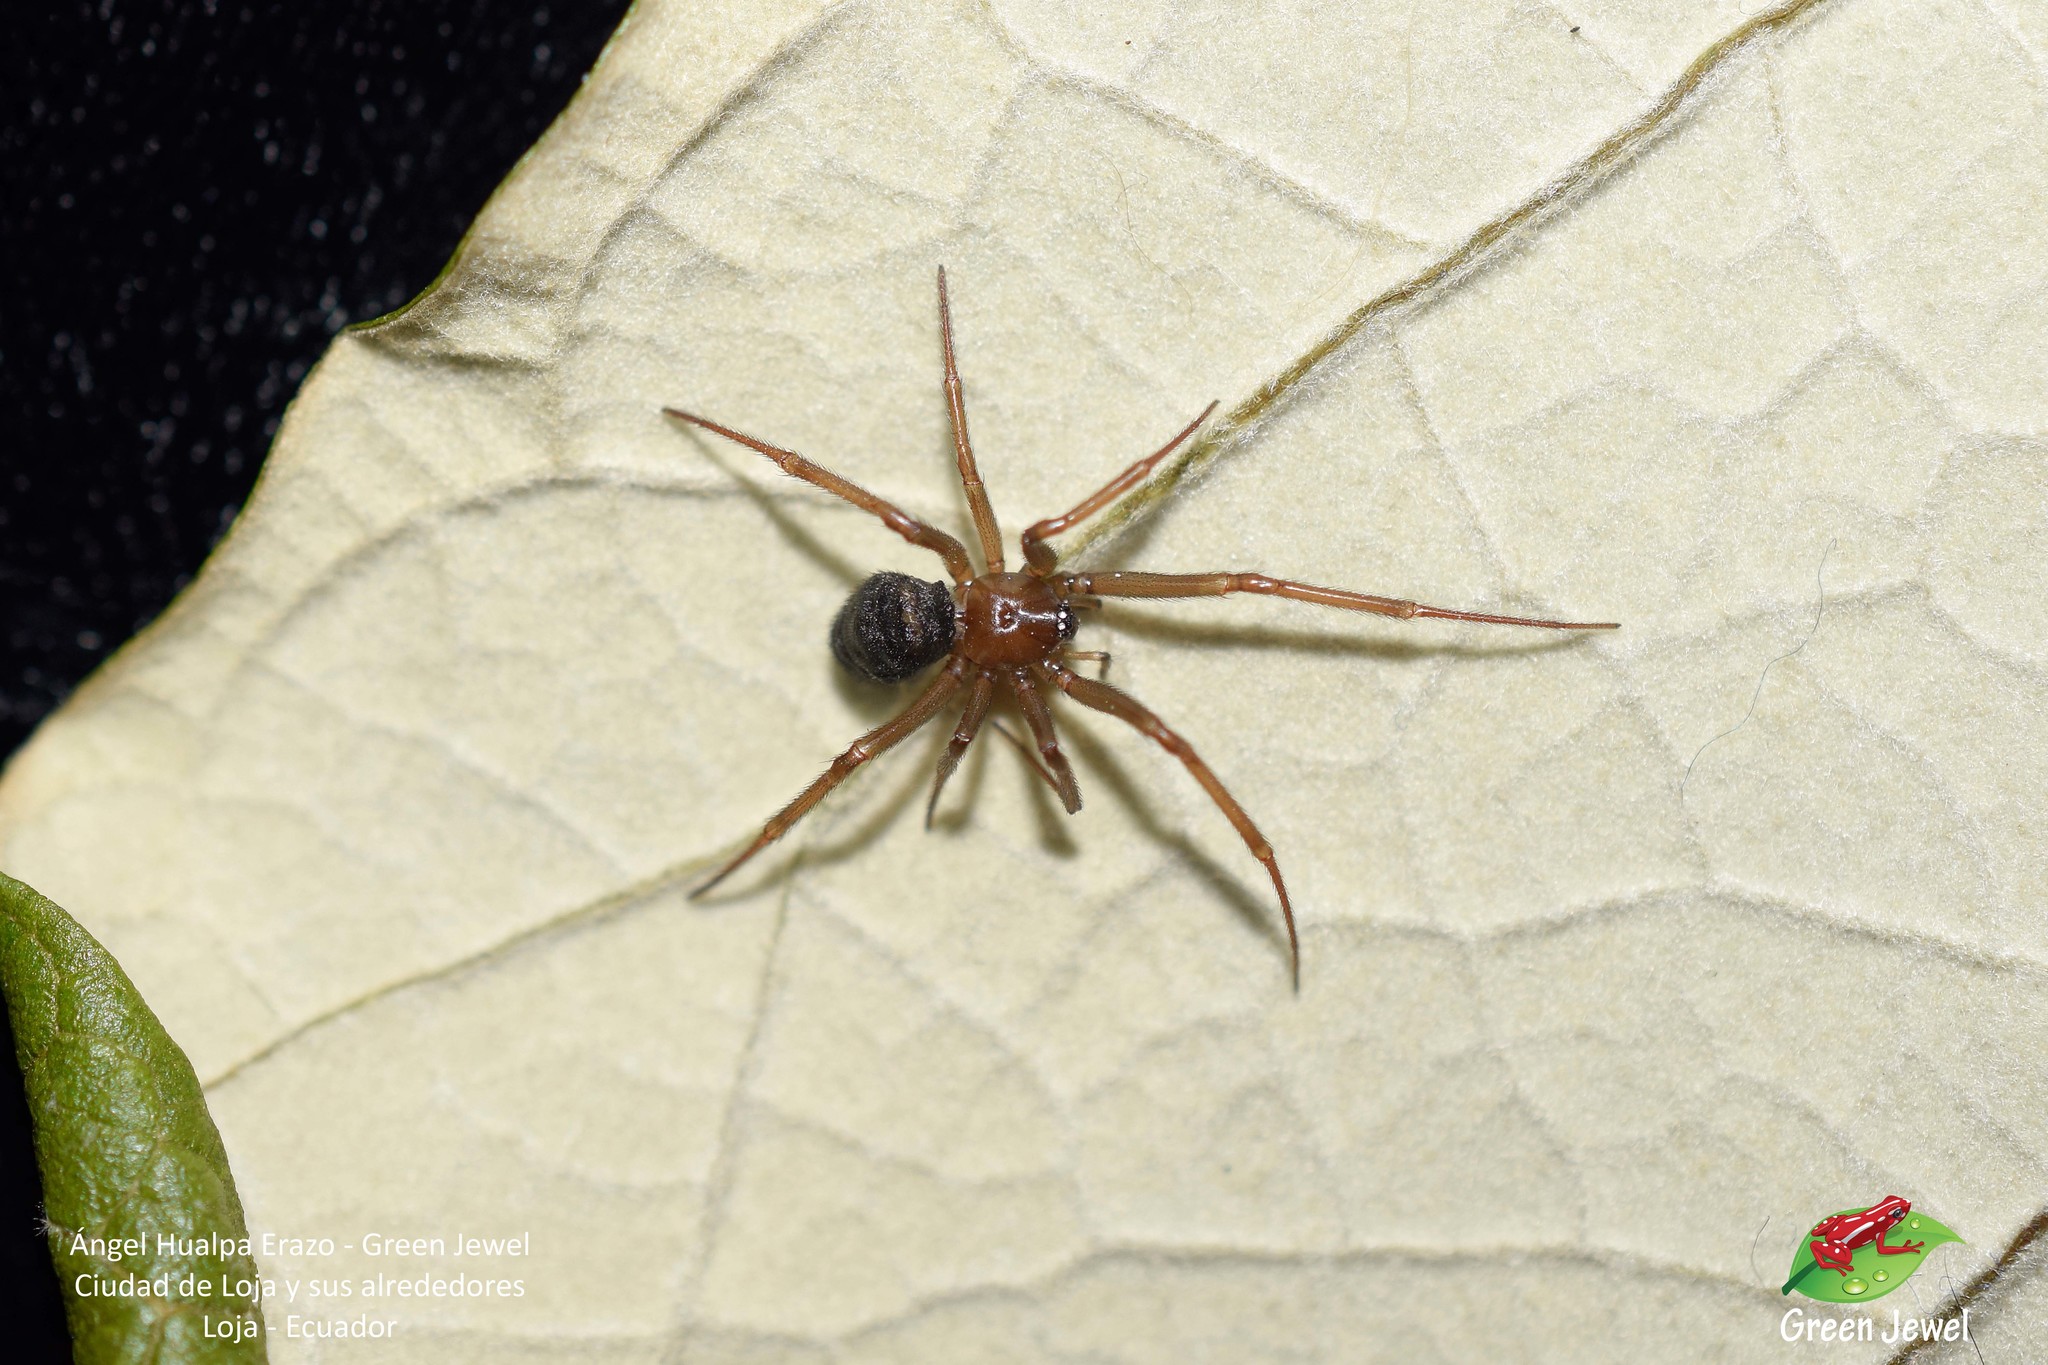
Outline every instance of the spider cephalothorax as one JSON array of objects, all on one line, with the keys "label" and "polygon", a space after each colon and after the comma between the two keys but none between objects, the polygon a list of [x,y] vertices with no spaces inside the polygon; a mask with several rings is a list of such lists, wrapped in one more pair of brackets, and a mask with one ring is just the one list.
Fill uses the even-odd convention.
[{"label": "spider cephalothorax", "polygon": [[1156,453],[1136,463],[1067,513],[1032,524],[1020,537],[1025,569],[1006,571],[999,529],[970,449],[943,271],[937,275],[945,382],[959,472],[985,566],[979,575],[960,541],[796,454],[690,413],[667,407],[667,414],[750,447],[784,470],[873,514],[907,540],[941,556],[953,586],[886,571],[864,581],[833,620],[830,638],[834,655],[847,669],[883,683],[903,682],[944,660],[944,666],[904,711],[858,740],[762,829],[757,838],[691,894],[707,891],[789,829],[852,771],[922,727],[965,688],[962,715],[938,765],[927,814],[986,718],[999,687],[1010,694],[1030,731],[1039,757],[1032,763],[1071,814],[1081,807],[1078,785],[1058,743],[1045,695],[1050,690],[1129,723],[1182,761],[1269,873],[1284,913],[1294,988],[1299,989],[1299,941],[1287,892],[1272,849],[1240,805],[1185,740],[1129,695],[1066,666],[1089,655],[1068,648],[1077,628],[1076,607],[1096,607],[1103,598],[1183,598],[1253,593],[1399,618],[1432,618],[1562,629],[1614,629],[1615,623],[1578,623],[1459,611],[1241,572],[1179,574],[1121,571],[1061,573],[1046,541],[1100,511],[1141,481],[1207,418],[1215,402]]}]

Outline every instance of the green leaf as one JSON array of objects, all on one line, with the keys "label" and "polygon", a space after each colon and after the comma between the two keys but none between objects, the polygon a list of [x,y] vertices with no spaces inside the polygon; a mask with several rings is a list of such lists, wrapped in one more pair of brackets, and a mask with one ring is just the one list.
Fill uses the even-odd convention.
[{"label": "green leaf", "polygon": [[[1860,1303],[1880,1298],[1902,1285],[1916,1272],[1934,1247],[1964,1240],[1951,1229],[1929,1215],[1913,1212],[1893,1230],[1899,1243],[1921,1242],[1919,1251],[1886,1256],[1873,1243],[1857,1248],[1853,1253],[1851,1270],[1845,1274],[1818,1266],[1811,1252],[1811,1236],[1802,1236],[1782,1293],[1798,1292],[1815,1300],[1839,1303]],[[1842,1213],[1863,1212],[1862,1207],[1838,1211]]]},{"label": "green leaf", "polygon": [[[0,873],[0,985],[7,998],[32,1115],[51,1251],[63,1290],[77,1365],[119,1362],[257,1363],[266,1359],[243,1213],[219,1138],[192,1067],[110,954],[61,908],[29,887]],[[155,1288],[121,1293],[130,1276]]]}]

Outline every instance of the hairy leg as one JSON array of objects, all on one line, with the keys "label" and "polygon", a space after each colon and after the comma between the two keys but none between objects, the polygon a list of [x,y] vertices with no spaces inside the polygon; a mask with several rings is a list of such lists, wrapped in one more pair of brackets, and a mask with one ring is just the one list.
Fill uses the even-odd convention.
[{"label": "hairy leg", "polygon": [[878,517],[884,524],[908,541],[941,556],[956,584],[965,584],[975,576],[965,548],[951,536],[914,517],[872,493],[793,452],[769,444],[705,418],[674,408],[663,408],[666,415],[716,433],[767,456],[786,473],[817,486]]},{"label": "hairy leg", "polygon": [[1059,782],[1040,760],[1037,754],[1028,743],[999,721],[991,721],[991,727],[1017,750],[1032,771],[1057,795],[1060,791]]},{"label": "hairy leg", "polygon": [[1083,662],[1094,662],[1100,664],[1100,671],[1097,676],[1105,680],[1112,661],[1112,655],[1106,651],[1086,651],[1069,649],[1060,654],[1060,661],[1064,663]]},{"label": "hairy leg", "polygon": [[1061,586],[1065,592],[1108,598],[1195,598],[1244,593],[1273,596],[1402,619],[1423,618],[1576,630],[1619,629],[1618,622],[1573,622],[1469,612],[1274,578],[1255,572],[1229,572],[1176,574],[1121,571],[1062,575]]},{"label": "hairy leg", "polygon": [[1011,676],[1013,691],[1042,758],[1055,779],[1055,786],[1067,814],[1076,814],[1082,805],[1077,782],[1070,765],[1059,747],[1050,714],[1036,678],[1021,671]]},{"label": "hairy leg", "polygon": [[1213,400],[1195,420],[1153,454],[1136,462],[1103,487],[1065,514],[1043,520],[1030,526],[1021,536],[1022,548],[1030,572],[1041,577],[1050,574],[1056,563],[1056,555],[1042,543],[1051,536],[1069,529],[1101,510],[1145,478],[1157,464],[1179,447],[1208,417],[1218,404]]},{"label": "hairy leg", "polygon": [[991,504],[979,474],[969,440],[963,392],[956,361],[945,273],[942,265],[937,274],[944,366],[944,389],[950,415],[960,477],[983,554],[987,573],[1004,572],[1004,559],[999,530]]},{"label": "hairy leg", "polygon": [[956,768],[963,754],[971,744],[990,707],[994,692],[994,679],[984,671],[975,675],[961,719],[939,762],[928,802],[925,824],[927,829],[931,827],[937,803],[943,788]]},{"label": "hairy leg", "polygon": [[1129,696],[1101,682],[1087,679],[1055,663],[1043,666],[1047,677],[1074,701],[1127,722],[1178,758],[1230,821],[1253,856],[1267,868],[1281,903],[1289,940],[1292,978],[1295,991],[1300,992],[1300,955],[1298,937],[1290,901],[1273,851],[1248,815],[1192,747],[1148,709]]},{"label": "hairy leg", "polygon": [[956,659],[902,712],[860,738],[832,762],[826,771],[769,821],[751,845],[690,892],[692,898],[703,895],[772,842],[780,838],[847,776],[927,723],[962,684],[967,665]]}]

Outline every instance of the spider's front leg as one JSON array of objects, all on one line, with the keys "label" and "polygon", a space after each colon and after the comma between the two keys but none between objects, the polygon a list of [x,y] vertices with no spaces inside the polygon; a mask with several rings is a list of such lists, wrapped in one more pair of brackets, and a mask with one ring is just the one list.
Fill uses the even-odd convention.
[{"label": "spider's front leg", "polygon": [[1059,575],[1057,588],[1067,597],[1175,599],[1247,594],[1279,597],[1318,605],[1402,619],[1435,619],[1565,630],[1614,630],[1620,627],[1614,622],[1577,622],[1473,612],[1275,578],[1257,572],[1163,573],[1136,571],[1102,571]]},{"label": "spider's front leg", "polygon": [[1005,567],[999,528],[983,482],[979,474],[968,433],[962,386],[956,360],[945,272],[942,265],[937,272],[938,293],[943,355],[943,383],[956,449],[958,471],[983,553],[986,571],[1000,574]]},{"label": "spider's front leg", "polygon": [[958,689],[972,665],[956,657],[904,711],[861,737],[831,763],[827,770],[766,824],[753,843],[689,893],[693,899],[709,891],[763,849],[780,838],[846,777],[926,724]]},{"label": "spider's front leg", "polygon": [[1197,417],[1156,452],[1134,463],[1115,478],[1066,513],[1034,523],[1023,534],[1021,547],[1030,572],[1039,577],[1050,577],[1056,565],[1056,555],[1043,541],[1079,524],[1111,504],[1118,497],[1141,482],[1155,467],[1190,437],[1219,404],[1213,400]]}]

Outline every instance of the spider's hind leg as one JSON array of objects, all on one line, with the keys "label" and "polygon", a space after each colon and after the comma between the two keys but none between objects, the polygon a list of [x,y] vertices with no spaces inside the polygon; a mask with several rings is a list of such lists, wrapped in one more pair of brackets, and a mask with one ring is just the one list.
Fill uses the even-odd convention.
[{"label": "spider's hind leg", "polygon": [[846,777],[926,724],[962,685],[967,665],[957,660],[946,667],[906,709],[864,735],[833,761],[826,771],[770,820],[751,844],[688,894],[693,899],[705,894],[767,846],[779,839]]},{"label": "spider's hind leg", "polygon": [[938,764],[928,803],[925,821],[927,831],[931,828],[940,794],[956,768],[961,758],[976,736],[993,700],[994,679],[985,672],[975,676],[961,719]]}]

